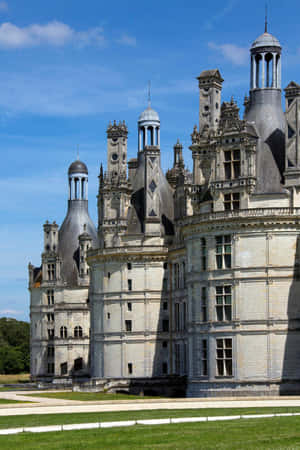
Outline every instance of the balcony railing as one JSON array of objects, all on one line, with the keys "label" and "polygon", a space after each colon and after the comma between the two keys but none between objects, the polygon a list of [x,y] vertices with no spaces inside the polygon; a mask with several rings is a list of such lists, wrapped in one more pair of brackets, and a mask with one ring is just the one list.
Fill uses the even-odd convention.
[{"label": "balcony railing", "polygon": [[198,223],[210,221],[219,221],[231,219],[235,219],[259,217],[265,218],[270,217],[295,217],[299,216],[300,220],[300,208],[277,207],[273,208],[256,208],[250,209],[232,210],[215,212],[205,213],[187,217],[183,221],[184,224],[191,223]]}]

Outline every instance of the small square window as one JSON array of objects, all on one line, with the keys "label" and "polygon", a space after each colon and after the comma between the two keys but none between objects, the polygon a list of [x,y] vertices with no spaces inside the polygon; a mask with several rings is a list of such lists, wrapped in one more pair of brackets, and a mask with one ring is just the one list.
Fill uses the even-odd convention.
[{"label": "small square window", "polygon": [[165,348],[169,347],[168,346],[168,342],[167,341],[163,341],[162,343],[162,347]]},{"label": "small square window", "polygon": [[127,263],[127,269],[130,270],[132,269],[132,264],[131,263]]}]

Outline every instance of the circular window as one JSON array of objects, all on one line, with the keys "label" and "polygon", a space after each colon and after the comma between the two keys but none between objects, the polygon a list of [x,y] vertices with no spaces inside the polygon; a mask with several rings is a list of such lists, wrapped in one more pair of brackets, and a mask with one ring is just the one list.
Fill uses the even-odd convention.
[{"label": "circular window", "polygon": [[113,153],[112,155],[112,159],[113,161],[117,161],[118,157],[118,154],[117,153]]}]

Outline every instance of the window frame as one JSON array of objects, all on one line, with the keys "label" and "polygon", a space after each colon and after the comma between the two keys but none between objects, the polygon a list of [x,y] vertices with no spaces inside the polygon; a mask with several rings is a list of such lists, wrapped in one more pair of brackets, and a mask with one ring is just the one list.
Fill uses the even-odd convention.
[{"label": "window frame", "polygon": [[232,321],[232,285],[228,284],[219,285],[215,286],[215,302],[216,322],[228,322]]},{"label": "window frame", "polygon": [[219,235],[215,236],[215,243],[216,263],[216,267],[218,270],[223,269],[228,269],[232,268],[232,236],[231,234],[225,235]]},{"label": "window frame", "polygon": [[216,377],[233,377],[233,352],[232,354],[233,346],[233,338],[224,337],[222,338],[217,338],[216,341]]}]

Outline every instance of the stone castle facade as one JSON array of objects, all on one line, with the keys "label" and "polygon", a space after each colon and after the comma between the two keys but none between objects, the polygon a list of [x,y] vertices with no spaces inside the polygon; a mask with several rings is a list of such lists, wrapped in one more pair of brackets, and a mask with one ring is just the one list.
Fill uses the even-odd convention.
[{"label": "stone castle facade", "polygon": [[138,118],[138,157],[127,161],[127,128],[124,122],[109,124],[107,131],[107,171],[100,170],[98,201],[98,231],[92,224],[87,211],[87,168],[81,161],[74,162],[69,169],[70,190],[68,214],[60,230],[55,223],[44,225],[45,241],[41,269],[29,265],[31,302],[31,372],[33,377],[48,380],[90,376],[90,384],[139,390],[173,387],[189,396],[271,394],[300,392],[300,141],[300,85],[292,81],[285,90],[286,110],[284,114],[281,104],[281,47],[278,40],[266,31],[253,42],[250,52],[251,83],[242,120],[235,100],[221,103],[223,78],[218,70],[206,70],[198,77],[200,96],[199,126],[194,127],[191,137],[193,174],[185,168],[180,141],[174,145],[174,166],[164,175],[160,163],[160,122],[158,114],[149,106]]}]

